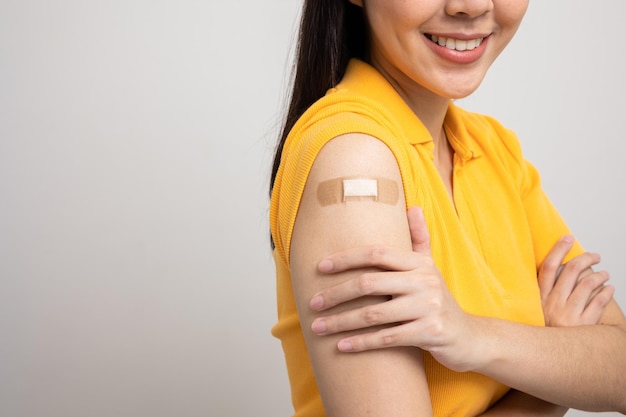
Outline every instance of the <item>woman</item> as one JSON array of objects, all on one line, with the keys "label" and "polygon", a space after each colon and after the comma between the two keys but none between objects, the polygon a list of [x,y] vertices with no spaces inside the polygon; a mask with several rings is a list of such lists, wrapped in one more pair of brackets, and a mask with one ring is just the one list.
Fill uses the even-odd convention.
[{"label": "woman", "polygon": [[292,99],[282,138],[277,149],[272,180],[271,222],[277,272],[279,320],[272,332],[283,341],[296,416],[399,416],[564,415],[567,407],[626,412],[626,319],[612,298],[614,288],[605,284],[609,274],[590,269],[599,261],[598,255],[584,252],[542,191],[537,171],[524,159],[516,137],[492,118],[465,112],[451,101],[469,95],[478,87],[490,66],[514,35],[526,11],[527,1],[489,0],[330,0],[305,1]]}]

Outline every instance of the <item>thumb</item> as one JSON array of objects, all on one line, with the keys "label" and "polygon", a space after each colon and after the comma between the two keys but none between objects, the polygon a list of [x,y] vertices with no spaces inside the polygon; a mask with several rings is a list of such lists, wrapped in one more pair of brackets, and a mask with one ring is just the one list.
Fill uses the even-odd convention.
[{"label": "thumb", "polygon": [[415,252],[430,254],[430,236],[425,219],[423,211],[420,207],[416,206],[408,208],[407,214],[413,250]]}]

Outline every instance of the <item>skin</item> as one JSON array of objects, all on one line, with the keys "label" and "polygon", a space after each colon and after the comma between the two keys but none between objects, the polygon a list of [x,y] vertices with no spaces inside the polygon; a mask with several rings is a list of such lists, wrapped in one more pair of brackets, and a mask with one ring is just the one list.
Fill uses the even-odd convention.
[{"label": "skin", "polygon": [[[363,309],[340,314],[332,319],[322,318],[311,324],[314,330],[324,329],[320,334],[335,334],[338,328],[360,328],[371,324],[403,323],[371,334],[343,339],[338,342],[339,350],[349,352],[403,345],[418,346],[429,351],[441,362],[452,369],[482,373],[546,401],[591,411],[617,410],[624,413],[623,382],[625,334],[624,317],[612,298],[614,287],[604,285],[609,276],[604,272],[593,272],[590,267],[599,261],[597,254],[585,253],[571,260],[557,277],[558,268],[573,242],[572,236],[566,236],[557,243],[546,259],[538,274],[547,321],[575,326],[567,328],[540,328],[486,318],[472,317],[462,312],[450,295],[430,256],[428,233],[418,208],[408,211],[413,239],[413,254],[395,249],[374,246],[349,249],[325,259],[319,264],[320,270],[328,272],[375,265],[385,272],[367,273],[318,294],[312,299],[310,307],[319,311],[344,300],[344,293],[367,295],[393,295],[393,300]],[[514,391],[511,398],[496,406],[485,415],[501,415],[501,407],[524,403],[516,399],[525,394]],[[536,402],[540,415],[551,409],[558,415],[559,409],[547,403]],[[390,276],[388,270],[403,271],[402,277]],[[367,317],[380,318],[374,323]]]},{"label": "skin", "polygon": [[[319,183],[333,178],[365,175],[393,179],[400,185],[400,174],[394,158],[388,148],[376,139],[357,134],[338,137],[327,144],[319,154],[307,180],[293,233],[290,258],[293,289],[302,329],[320,393],[328,416],[345,417],[370,415],[375,416],[432,416],[430,401],[420,349],[405,347],[369,351],[356,355],[347,355],[336,348],[340,338],[364,332],[359,330],[319,337],[311,329],[312,322],[327,312],[350,311],[366,305],[373,305],[385,300],[384,296],[361,297],[346,301],[322,312],[309,308],[309,301],[318,291],[355,278],[365,271],[376,271],[376,267],[353,268],[328,274],[318,269],[318,262],[329,253],[361,245],[381,244],[410,251],[411,243],[403,195],[395,205],[365,201],[354,204],[337,204],[321,207],[317,201],[316,190]],[[359,148],[358,154],[354,152],[355,147]]]},{"label": "skin", "polygon": [[[448,142],[442,136],[442,127],[449,99],[465,97],[475,91],[482,81],[491,65],[510,41],[517,30],[528,6],[528,0],[419,0],[415,1],[393,0],[350,1],[356,5],[363,7],[370,27],[371,51],[371,62],[390,82],[418,116],[430,132],[437,145]],[[433,51],[434,44],[426,37],[433,34],[466,39],[485,38],[484,53],[480,59],[468,64],[458,64],[442,57]]]},{"label": "skin", "polygon": [[[612,287],[604,286],[607,274],[590,270],[599,260],[595,254],[584,254],[568,264],[556,278],[569,238],[557,244],[539,272],[542,301],[550,324],[574,326],[537,328],[465,314],[450,294],[430,255],[428,230],[413,209],[407,214],[403,197],[395,206],[368,202],[320,207],[315,192],[319,183],[337,177],[385,177],[402,184],[393,154],[376,139],[359,133],[333,138],[318,155],[307,181],[292,236],[291,269],[294,294],[307,346],[327,415],[344,417],[369,415],[432,416],[421,351],[428,350],[443,364],[455,370],[476,370],[515,388],[484,415],[563,415],[566,409],[552,404],[591,410],[610,409],[626,411],[621,387],[626,386],[626,320],[612,298]],[[442,127],[449,99],[467,96],[477,88],[491,65],[516,32],[527,6],[527,0],[370,0],[352,2],[364,8],[371,31],[371,63],[386,77],[427,127],[435,144],[435,164],[452,196],[452,151]],[[465,64],[445,59],[427,36],[434,35],[463,38],[485,37],[480,58]]]}]

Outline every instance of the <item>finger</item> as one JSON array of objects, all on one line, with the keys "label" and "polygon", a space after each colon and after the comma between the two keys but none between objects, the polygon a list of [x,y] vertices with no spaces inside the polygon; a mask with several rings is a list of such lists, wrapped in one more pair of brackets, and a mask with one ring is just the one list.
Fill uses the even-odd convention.
[{"label": "finger", "polygon": [[415,254],[409,251],[387,246],[362,246],[360,247],[355,247],[335,253],[323,259],[318,265],[319,271],[325,273],[337,273],[360,268],[375,267],[387,270],[406,271],[416,268],[419,264]]},{"label": "finger", "polygon": [[318,335],[329,335],[353,330],[370,328],[376,326],[380,326],[401,323],[418,319],[429,313],[426,303],[415,298],[405,297],[399,297],[387,301],[374,304],[370,304],[356,309],[346,311],[330,316],[318,318],[314,320],[311,326],[312,331]]},{"label": "finger", "polygon": [[582,317],[584,324],[590,324],[588,325],[598,324],[603,314],[606,307],[612,299],[615,292],[615,287],[608,285],[606,285],[597,293],[589,303],[583,312]]},{"label": "finger", "polygon": [[565,264],[552,291],[555,296],[561,300],[567,300],[572,293],[574,288],[582,277],[592,272],[591,267],[601,262],[599,254],[587,252],[574,258]]},{"label": "finger", "polygon": [[404,346],[419,346],[421,342],[418,335],[422,334],[419,322],[412,322],[401,325],[391,327],[369,333],[362,334],[343,339],[338,344],[338,349],[343,352],[359,352],[377,349]]},{"label": "finger", "polygon": [[[590,296],[587,301],[587,305],[591,302],[596,295],[606,286],[606,282],[603,283],[605,284],[600,285],[592,291],[591,295]],[[608,272],[607,275],[608,277]]]},{"label": "finger", "polygon": [[590,302],[602,289],[604,285],[610,277],[606,271],[600,271],[587,274],[580,280],[571,293],[567,300],[567,303],[570,309],[577,315],[581,315]]},{"label": "finger", "polygon": [[430,254],[430,237],[423,211],[420,207],[414,206],[408,209],[407,214],[412,243],[413,251],[426,254]]},{"label": "finger", "polygon": [[312,310],[321,311],[334,307],[340,304],[366,296],[389,296],[418,291],[418,282],[409,278],[405,278],[405,274],[401,272],[393,274],[386,272],[380,273],[373,272],[369,273],[365,273],[359,276],[325,289],[315,294],[312,298],[309,305]]},{"label": "finger", "polygon": [[552,290],[558,276],[565,257],[571,249],[575,238],[569,234],[560,238],[550,251],[541,265],[538,277],[538,282],[542,298],[544,302]]},{"label": "finger", "polygon": [[604,285],[610,278],[608,271],[598,271],[586,274],[582,277],[576,285],[569,298],[571,300],[577,299],[586,306],[597,293],[601,290]]}]

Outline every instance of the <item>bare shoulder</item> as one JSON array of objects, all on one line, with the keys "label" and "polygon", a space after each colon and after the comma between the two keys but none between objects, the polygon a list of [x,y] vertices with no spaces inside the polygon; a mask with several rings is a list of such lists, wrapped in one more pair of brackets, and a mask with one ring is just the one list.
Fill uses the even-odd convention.
[{"label": "bare shoulder", "polygon": [[399,180],[399,173],[397,163],[391,151],[383,142],[376,138],[365,134],[354,133],[339,136],[328,142],[320,152],[317,157],[310,175],[311,181],[328,177],[363,175],[398,175]]},{"label": "bare shoulder", "polygon": [[[312,244],[323,245],[322,251],[335,251],[349,246],[379,244],[386,245],[396,243],[410,248],[410,242],[405,210],[406,206],[399,169],[393,153],[383,142],[371,136],[363,134],[346,134],[338,137],[328,142],[319,153],[313,165],[306,183],[297,217],[292,244],[292,256],[298,252],[298,245],[305,246],[308,253]],[[306,241],[302,242],[297,236],[306,235]],[[312,237],[313,230],[319,232]]]}]

